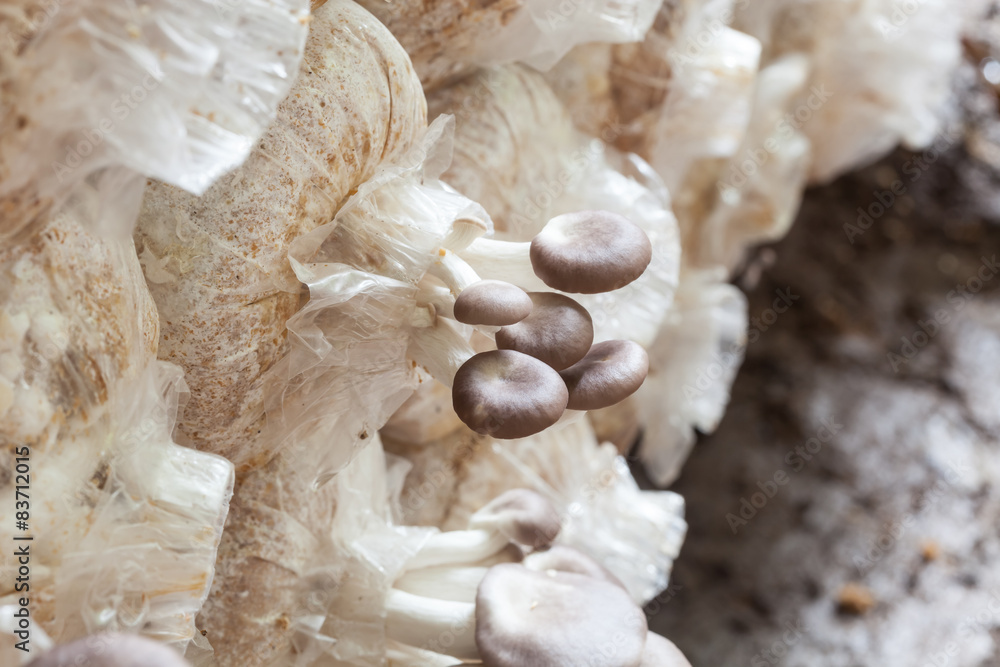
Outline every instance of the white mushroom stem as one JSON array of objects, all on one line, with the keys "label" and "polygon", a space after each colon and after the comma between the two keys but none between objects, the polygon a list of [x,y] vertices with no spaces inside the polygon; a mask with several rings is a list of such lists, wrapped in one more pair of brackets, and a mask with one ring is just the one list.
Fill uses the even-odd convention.
[{"label": "white mushroom stem", "polygon": [[457,602],[474,602],[478,587],[489,568],[484,566],[451,567],[443,566],[416,569],[408,571],[393,584],[394,588],[416,595]]},{"label": "white mushroom stem", "polygon": [[425,368],[437,380],[448,387],[452,386],[455,375],[460,367],[475,354],[469,343],[457,330],[457,325],[444,318],[437,317],[431,326],[412,328],[408,353],[409,357]]},{"label": "white mushroom stem", "polygon": [[483,221],[476,218],[468,217],[455,220],[449,233],[441,244],[442,248],[456,252],[463,250],[488,231],[488,225]]},{"label": "white mushroom stem", "polygon": [[434,307],[428,304],[418,302],[410,314],[409,319],[409,325],[414,328],[426,328],[431,327],[435,324],[437,315]]},{"label": "white mushroom stem", "polygon": [[448,288],[430,283],[426,280],[422,280],[418,286],[418,292],[416,296],[416,300],[418,304],[424,304],[432,306],[438,316],[454,319],[454,311],[455,297]]},{"label": "white mushroom stem", "polygon": [[462,660],[477,660],[479,656],[475,640],[475,603],[454,602],[419,596],[391,588],[386,599],[386,635],[389,639],[422,649],[453,656]]},{"label": "white mushroom stem", "polygon": [[527,291],[552,291],[535,273],[530,260],[530,243],[526,242],[519,243],[480,238],[459,253],[461,257],[483,279],[503,280],[518,286]]},{"label": "white mushroom stem", "polygon": [[458,663],[455,657],[421,649],[398,642],[390,640],[387,643],[386,657],[388,661],[389,667],[455,667]]},{"label": "white mushroom stem", "polygon": [[498,531],[475,529],[471,530],[450,531],[438,533],[429,538],[423,546],[406,564],[407,571],[436,566],[475,563],[499,552],[509,544],[509,539]]},{"label": "white mushroom stem", "polygon": [[441,247],[437,252],[437,256],[428,269],[428,273],[440,279],[456,298],[463,291],[471,285],[481,280],[479,274],[465,261],[453,252]]}]

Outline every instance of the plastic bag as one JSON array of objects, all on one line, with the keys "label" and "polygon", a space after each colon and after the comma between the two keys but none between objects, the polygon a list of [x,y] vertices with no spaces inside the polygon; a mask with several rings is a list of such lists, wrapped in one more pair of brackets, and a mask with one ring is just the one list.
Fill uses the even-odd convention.
[{"label": "plastic bag", "polygon": [[322,664],[380,666],[385,656],[384,621],[384,597],[398,571],[426,539],[430,529],[395,527],[391,519],[391,502],[401,475],[388,475],[377,432],[372,434],[365,446],[327,485],[315,488],[312,472],[286,459],[284,451],[264,467],[251,472],[237,489],[219,550],[218,575],[198,623],[215,650],[208,664],[220,667]]},{"label": "plastic bag", "polygon": [[388,166],[362,185],[331,222],[294,241],[289,255],[298,278],[309,287],[310,301],[288,321],[290,341],[288,354],[265,376],[267,426],[262,438],[275,441],[270,449],[292,448],[289,456],[315,472],[317,483],[323,483],[339,470],[392,415],[422,380],[406,354],[409,343],[409,318],[416,305],[417,283],[426,271],[456,219],[469,216],[490,221],[482,207],[442,187],[437,178],[450,160],[453,120],[443,116],[433,123],[425,136],[400,166]]},{"label": "plastic bag", "polygon": [[301,285],[287,259],[291,241],[331,221],[344,200],[382,165],[405,157],[426,130],[424,97],[404,51],[384,27],[351,0],[331,0],[315,12],[302,66],[305,73],[281,105],[275,121],[245,163],[198,198],[163,183],[152,182],[146,192],[136,234],[145,273],[161,317],[160,358],[182,366],[193,396],[178,427],[196,448],[227,456],[241,472],[262,466],[275,455],[274,442],[257,437],[264,426],[264,376],[287,351],[286,322],[299,309]]},{"label": "plastic bag", "polygon": [[478,4],[448,0],[383,2],[379,0],[362,0],[361,4],[387,26],[407,51],[422,82],[428,90],[435,90],[470,73],[476,68],[522,62],[543,70],[551,67],[576,44],[595,41],[620,43],[641,40],[653,21],[660,3],[656,0],[507,0]]},{"label": "plastic bag", "polygon": [[[119,0],[86,0],[40,4],[19,0],[0,13],[0,26],[8,37],[0,48],[0,110],[4,119],[0,140],[0,204],[4,211],[0,240],[26,239],[38,229],[78,183],[104,170],[138,172],[198,193],[244,159],[270,120],[296,73],[307,30],[308,0],[153,0],[140,5]],[[96,218],[87,222],[102,234],[123,238],[130,235],[134,219]]]},{"label": "plastic bag", "polygon": [[[3,469],[14,471],[15,455],[27,458],[30,509],[26,532],[16,532],[15,511],[16,479],[11,474],[0,487],[0,534],[12,545],[14,535],[33,535],[30,599],[33,617],[59,642],[102,629],[148,631],[183,649],[194,633],[193,619],[208,590],[233,479],[232,465],[223,459],[177,446],[169,439],[183,382],[176,367],[155,362],[156,315],[130,241],[101,240],[68,213],[57,216],[31,243],[7,248],[0,255],[0,361],[0,453]],[[12,549],[0,556],[0,596],[14,591],[16,559]],[[79,201],[94,200],[96,193],[74,192]]]},{"label": "plastic bag", "polygon": [[666,587],[672,566],[686,534],[682,497],[670,492],[640,491],[624,462],[611,445],[599,444],[584,414],[566,415],[559,424],[528,438],[500,442],[484,436],[477,436],[464,428],[421,448],[408,448],[405,443],[392,443],[389,450],[401,453],[415,465],[402,495],[404,517],[438,525],[443,530],[464,530],[472,514],[505,491],[517,488],[532,488],[550,499],[562,517],[562,528],[556,542],[579,548],[611,570],[623,583],[638,603],[650,600]]},{"label": "plastic bag", "polygon": [[483,72],[430,98],[431,113],[455,113],[457,122],[454,159],[443,179],[470,198],[483,203],[497,226],[497,239],[529,241],[552,216],[579,210],[602,209],[621,214],[643,228],[653,244],[653,261],[643,276],[625,288],[602,295],[571,295],[589,310],[594,320],[596,341],[625,337],[646,345],[651,342],[672,300],[680,264],[680,239],[665,189],[648,166],[635,156],[623,157],[607,149],[602,141],[586,137],[574,129],[570,116],[539,74],[523,67],[511,66]]},{"label": "plastic bag", "polygon": [[653,482],[662,488],[675,480],[695,441],[695,430],[705,433],[713,433],[721,420],[729,400],[729,390],[743,359],[747,335],[747,300],[739,289],[725,282],[727,273],[721,266],[713,270],[684,272],[675,303],[667,322],[650,348],[650,374],[635,396],[644,430],[639,456]]},{"label": "plastic bag", "polygon": [[810,183],[827,182],[852,169],[871,162],[884,155],[900,142],[910,150],[919,150],[930,145],[941,131],[941,115],[951,89],[952,74],[961,58],[961,4],[938,0],[902,3],[891,0],[784,0],[772,3],[748,3],[739,7],[734,26],[759,38],[766,47],[767,62],[795,52],[808,57],[812,72],[804,91],[785,108],[812,143],[813,156],[809,176]]}]

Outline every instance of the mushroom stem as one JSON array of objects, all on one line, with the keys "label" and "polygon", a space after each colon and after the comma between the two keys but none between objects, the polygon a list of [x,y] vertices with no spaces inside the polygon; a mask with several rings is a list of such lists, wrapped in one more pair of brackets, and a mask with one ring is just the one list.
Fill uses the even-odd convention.
[{"label": "mushroom stem", "polygon": [[497,553],[506,547],[510,540],[497,530],[472,529],[468,530],[450,531],[438,533],[430,537],[420,550],[406,564],[407,571],[436,566],[473,563],[484,559]]},{"label": "mushroom stem", "polygon": [[457,330],[455,325],[445,318],[437,317],[432,326],[412,328],[408,353],[409,357],[427,369],[431,376],[449,388],[453,385],[455,375],[460,367],[475,354],[469,343]]},{"label": "mushroom stem", "polygon": [[392,588],[386,597],[386,636],[392,640],[437,653],[442,653],[463,660],[480,659],[475,640],[475,604],[471,603],[440,600],[411,594]]},{"label": "mushroom stem", "polygon": [[463,250],[476,240],[484,235],[489,229],[488,225],[478,218],[466,217],[455,220],[449,233],[441,244],[442,248],[456,252]]},{"label": "mushroom stem", "polygon": [[456,665],[465,663],[457,663],[457,658],[407,645],[390,639],[387,643],[386,657],[390,667],[456,667]]},{"label": "mushroom stem", "polygon": [[471,285],[481,280],[479,274],[465,261],[453,252],[445,248],[439,248],[437,257],[428,269],[428,273],[440,279],[456,298],[463,291]]},{"label": "mushroom stem", "polygon": [[530,243],[507,242],[491,239],[478,238],[459,254],[471,266],[482,279],[502,280],[516,285],[527,291],[547,291],[551,289],[535,274],[530,257]]},{"label": "mushroom stem", "polygon": [[451,567],[445,566],[435,566],[408,571],[393,584],[394,588],[416,595],[457,602],[474,602],[478,586],[488,569],[484,566]]},{"label": "mushroom stem", "polygon": [[418,286],[418,292],[416,298],[417,304],[426,304],[432,306],[438,316],[454,319],[454,311],[455,297],[448,288],[443,287],[439,285],[432,284],[423,279]]}]

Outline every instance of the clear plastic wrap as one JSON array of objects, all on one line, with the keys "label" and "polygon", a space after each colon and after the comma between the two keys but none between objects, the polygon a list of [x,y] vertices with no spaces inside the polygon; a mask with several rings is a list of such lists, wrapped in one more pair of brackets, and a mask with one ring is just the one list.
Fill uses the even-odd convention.
[{"label": "clear plastic wrap", "polygon": [[650,374],[635,396],[644,430],[639,456],[653,482],[659,486],[666,486],[676,478],[696,439],[695,430],[705,433],[713,432],[721,420],[730,397],[729,390],[743,359],[747,336],[747,300],[739,289],[725,282],[728,273],[721,266],[713,270],[684,271],[673,309],[665,325],[650,348]]},{"label": "clear plastic wrap", "polygon": [[849,170],[877,159],[901,142],[912,151],[927,147],[940,131],[940,115],[950,90],[951,76],[961,56],[960,20],[962,8],[947,0],[923,0],[906,4],[891,0],[782,0],[770,3],[748,3],[739,7],[734,26],[758,38],[765,46],[765,63],[793,53],[805,54],[813,68],[805,91],[784,110],[797,115],[797,121],[812,144],[813,155],[809,177],[810,182],[826,182]]},{"label": "clear plastic wrap", "polygon": [[791,100],[800,94],[807,80],[809,68],[807,59],[800,55],[791,55],[767,65],[758,74],[751,119],[741,146],[723,169],[717,188],[718,201],[708,216],[695,230],[685,251],[685,261],[692,266],[724,265],[731,270],[738,266],[751,245],[779,239],[789,230],[797,212],[806,186],[811,154],[811,144],[802,131],[786,120],[785,113]]},{"label": "clear plastic wrap", "polygon": [[410,317],[416,305],[417,283],[427,270],[456,219],[467,217],[490,221],[482,207],[443,187],[437,179],[450,160],[453,119],[441,116],[400,166],[388,166],[359,187],[331,222],[294,241],[289,255],[297,277],[309,287],[310,301],[288,321],[289,351],[265,376],[265,404],[268,420],[262,438],[275,441],[268,450],[292,449],[288,456],[315,472],[317,483],[322,483],[339,470],[391,416],[423,380],[407,357]]},{"label": "clear plastic wrap", "polygon": [[660,4],[655,0],[578,0],[568,3],[563,0],[526,0],[522,9],[500,30],[477,42],[474,49],[468,56],[468,61],[481,66],[493,66],[516,62],[522,62],[542,70],[550,68],[576,45],[592,42],[620,43],[641,41],[653,22]]},{"label": "clear plastic wrap", "polygon": [[265,467],[252,472],[239,484],[219,550],[218,576],[197,623],[214,650],[201,664],[216,667],[259,667],[265,665],[353,665],[367,667],[382,666],[386,651],[384,631],[384,596],[404,564],[420,547],[432,530],[393,526],[391,508],[403,476],[392,467],[388,471],[377,432],[373,434],[364,447],[326,486],[314,488],[311,472],[287,460],[282,452]]},{"label": "clear plastic wrap", "polygon": [[[648,165],[635,156],[623,157],[609,150],[601,140],[588,138],[574,129],[568,113],[539,74],[518,65],[483,72],[429,99],[431,112],[454,113],[457,119],[455,159],[443,179],[462,193],[484,204],[497,225],[497,238],[524,241],[535,235],[551,217],[572,211],[598,209],[619,213],[643,228],[653,244],[653,260],[643,277],[622,289],[599,295],[571,295],[591,311],[597,341],[623,337],[645,344],[651,342],[674,295],[680,263],[680,239],[665,189]],[[470,109],[463,101],[472,96],[479,98]]]},{"label": "clear plastic wrap", "polygon": [[[0,12],[0,26],[7,36],[0,49],[0,206],[4,213],[0,239],[26,239],[39,228],[76,184],[109,169],[112,179],[136,171],[199,194],[216,179],[242,161],[272,118],[279,101],[288,91],[298,67],[307,30],[308,0],[154,0],[140,4],[115,0],[88,0],[43,4],[27,0],[16,0]],[[124,238],[131,232],[134,219],[99,218],[88,221],[100,233]]]},{"label": "clear plastic wrap", "polygon": [[384,2],[380,0],[362,0],[361,4],[387,26],[410,55],[422,82],[428,90],[437,89],[471,72],[476,68],[520,62],[542,69],[548,69],[577,44],[596,41],[619,43],[641,40],[655,17],[659,4],[657,0],[506,0],[479,4],[448,0]]},{"label": "clear plastic wrap", "polygon": [[[478,205],[442,186],[437,178],[450,159],[452,118],[439,118],[398,165],[386,165],[358,188],[332,221],[294,240],[288,253],[296,276],[310,287],[310,299],[288,322],[289,350],[263,378],[267,423],[259,439],[276,457],[241,480],[219,552],[220,575],[199,622],[213,646],[219,667],[309,663],[322,655],[338,664],[379,665],[384,658],[384,595],[399,568],[428,530],[392,528],[386,508],[386,472],[371,457],[382,458],[377,431],[425,378],[407,358],[411,316],[416,306],[417,285],[457,218],[490,219]],[[253,581],[251,596],[241,596],[245,581]]]},{"label": "clear plastic wrap", "polygon": [[[563,513],[563,526],[556,543],[575,547],[601,563],[621,581],[637,603],[644,604],[667,588],[673,563],[680,551],[688,527],[684,519],[684,500],[678,494],[666,491],[640,491],[624,460],[610,444],[599,445],[587,420],[579,416],[533,437],[497,448],[497,454],[519,469],[526,480],[532,480],[534,487],[553,498]],[[554,465],[555,460],[563,461],[561,465]]]},{"label": "clear plastic wrap", "polygon": [[624,583],[637,602],[648,601],[666,587],[672,565],[684,540],[683,498],[671,492],[640,491],[626,465],[613,446],[599,443],[583,413],[566,414],[557,425],[529,438],[501,442],[475,434],[464,427],[440,439],[417,447],[405,442],[387,440],[387,448],[405,457],[413,466],[401,499],[404,521],[438,526],[443,530],[461,530],[467,527],[471,515],[503,492],[514,488],[530,488],[549,498],[562,516],[562,528],[556,543],[572,545],[601,562]]},{"label": "clear plastic wrap", "polygon": [[287,256],[292,241],[329,222],[354,189],[376,174],[380,166],[405,157],[426,130],[425,100],[403,48],[376,19],[350,0],[330,0],[314,13],[302,65],[304,74],[281,104],[276,119],[244,164],[198,197],[156,180],[147,187],[136,235],[145,274],[161,318],[160,358],[183,367],[192,396],[178,427],[194,447],[227,456],[241,472],[260,467],[275,455],[277,440],[257,437],[265,422],[265,375],[287,351],[286,322],[300,307],[301,287]]},{"label": "clear plastic wrap", "polygon": [[[32,552],[32,616],[59,642],[104,629],[148,632],[183,649],[194,633],[193,619],[207,592],[234,476],[230,462],[178,446],[169,439],[183,382],[176,367],[155,362],[156,317],[131,241],[102,240],[68,212],[60,212],[32,241],[0,252],[0,469],[13,471],[16,446],[29,449]],[[16,479],[10,474],[0,486],[0,536],[13,545]],[[15,556],[6,550],[0,560],[0,597],[14,591]],[[99,194],[81,185],[73,196],[80,202],[94,201]]]}]

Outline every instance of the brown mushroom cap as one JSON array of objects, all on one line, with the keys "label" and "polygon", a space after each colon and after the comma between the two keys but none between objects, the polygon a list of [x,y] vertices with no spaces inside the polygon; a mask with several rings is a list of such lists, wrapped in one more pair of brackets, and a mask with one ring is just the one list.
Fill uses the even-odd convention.
[{"label": "brown mushroom cap", "polygon": [[623,589],[609,582],[573,573],[555,571],[537,572],[517,564],[501,564],[490,569],[480,584],[476,599],[476,644],[484,665],[488,667],[560,667],[583,665],[594,667],[639,667],[648,629],[644,614]]},{"label": "brown mushroom cap", "polygon": [[454,315],[457,321],[471,325],[504,326],[513,325],[525,319],[532,311],[532,301],[522,289],[509,283],[496,280],[482,280],[471,285],[461,292],[455,302]]},{"label": "brown mushroom cap", "polygon": [[646,639],[642,661],[639,667],[691,667],[690,663],[680,650],[671,642],[665,638],[653,632],[649,632]]},{"label": "brown mushroom cap", "polygon": [[551,219],[530,244],[530,258],[535,274],[550,287],[565,292],[591,294],[611,291],[623,287],[641,276],[652,259],[652,244],[642,229],[622,216],[605,211],[583,211],[561,215]]},{"label": "brown mushroom cap", "polygon": [[28,667],[67,667],[81,665],[92,667],[191,667],[189,663],[174,650],[158,642],[141,636],[121,634],[96,634],[59,646],[28,663]]},{"label": "brown mushroom cap", "polygon": [[560,545],[556,545],[544,551],[537,551],[526,556],[522,562],[525,567],[532,570],[543,572],[551,570],[574,573],[589,577],[603,580],[618,586],[625,590],[624,584],[614,575],[596,561],[582,552],[574,548]]},{"label": "brown mushroom cap", "polygon": [[560,373],[569,391],[568,409],[577,410],[595,410],[620,402],[636,391],[642,384],[648,373],[648,356],[645,350],[635,342],[622,340],[611,340],[594,345],[583,359]]},{"label": "brown mushroom cap", "polygon": [[473,355],[455,374],[452,393],[453,405],[457,415],[470,428],[478,433],[502,439],[520,438],[535,434],[554,424],[564,412],[568,399],[567,388],[559,374],[547,365],[532,357],[510,350],[495,350]]},{"label": "brown mushroom cap", "polygon": [[561,530],[561,521],[558,512],[548,499],[534,491],[522,488],[509,490],[498,496],[471,516],[469,523],[469,529],[490,529],[497,530],[512,542],[534,548],[538,548],[551,544]]},{"label": "brown mushroom cap", "polygon": [[502,328],[496,335],[497,348],[514,350],[539,359],[558,371],[569,367],[584,357],[593,343],[594,331],[592,319],[588,311],[580,304],[565,295],[549,292],[531,292],[527,294],[533,305],[530,315],[518,323]]}]

